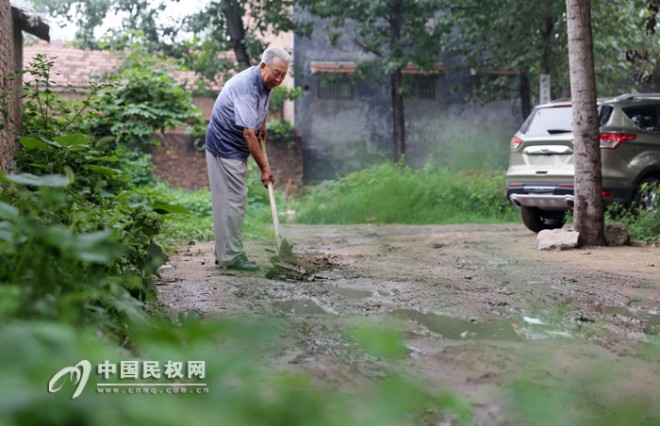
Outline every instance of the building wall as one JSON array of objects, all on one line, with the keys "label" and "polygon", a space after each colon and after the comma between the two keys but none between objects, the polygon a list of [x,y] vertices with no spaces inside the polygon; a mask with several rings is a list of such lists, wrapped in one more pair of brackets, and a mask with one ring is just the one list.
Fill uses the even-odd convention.
[{"label": "building wall", "polygon": [[[167,181],[174,187],[195,190],[209,187],[205,153],[194,146],[193,137],[183,132],[167,132],[166,134],[157,136],[162,145],[152,150],[153,162],[156,168],[156,173],[162,180]],[[276,186],[285,190],[288,195],[296,194],[302,177],[302,158],[299,140],[295,144],[291,144],[270,141],[267,145],[269,161],[276,180]],[[252,158],[247,160],[253,162]]]},{"label": "building wall", "polygon": [[0,115],[0,122],[4,127],[0,132],[0,170],[5,171],[12,170],[12,157],[17,148],[15,141],[16,135],[15,131],[20,112],[17,92],[20,82],[13,80],[13,74],[16,69],[16,55],[20,53],[20,44],[15,46],[16,38],[22,40],[20,31],[16,31],[19,37],[15,36],[11,7],[9,0],[0,0],[0,82],[2,93],[0,93],[0,102],[4,103],[3,110],[6,106],[9,113],[7,117]]},{"label": "building wall", "polygon": [[[295,102],[295,126],[301,137],[305,180],[331,179],[373,164],[393,159],[392,115],[389,83],[379,84],[372,81],[360,81],[355,84],[353,100],[318,99],[319,73],[312,73],[312,62],[356,62],[366,58],[347,36],[341,38],[338,46],[331,46],[323,29],[323,25],[319,22],[310,38],[294,37],[294,66],[295,84],[303,89],[303,95]],[[406,161],[413,166],[420,166],[434,158],[444,159],[442,154],[457,147],[442,148],[444,144],[451,144],[454,137],[448,133],[461,133],[460,122],[468,128],[470,134],[475,134],[474,127],[483,126],[483,135],[500,133],[509,137],[520,123],[519,114],[511,101],[500,102],[486,107],[471,106],[465,103],[471,83],[469,76],[443,73],[438,78],[435,88],[435,100],[407,99],[405,105],[406,129]],[[499,136],[496,142],[483,149],[508,151],[508,140],[502,141],[506,136]],[[451,58],[441,57],[437,60],[447,66]],[[476,148],[475,156],[482,155]],[[350,34],[349,28],[344,34]],[[491,127],[485,125],[490,121]]]}]

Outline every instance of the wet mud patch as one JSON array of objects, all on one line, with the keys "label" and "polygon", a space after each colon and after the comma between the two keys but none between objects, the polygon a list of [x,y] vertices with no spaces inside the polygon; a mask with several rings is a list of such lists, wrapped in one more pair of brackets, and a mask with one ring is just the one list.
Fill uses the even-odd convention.
[{"label": "wet mud patch", "polygon": [[327,280],[344,274],[336,275],[336,270],[346,268],[337,262],[337,256],[325,254],[300,253],[294,252],[290,246],[289,246],[278,255],[270,258],[271,266],[266,272],[265,277],[272,280],[283,280],[304,281]]},{"label": "wet mud patch", "polygon": [[347,287],[337,287],[336,290],[338,293],[350,299],[361,299],[370,297],[374,294],[370,291],[353,288]]},{"label": "wet mud patch", "polygon": [[445,339],[462,340],[468,339],[485,340],[520,341],[520,338],[513,329],[510,321],[490,321],[486,323],[479,323],[476,321],[468,321],[445,315],[441,315],[429,313],[423,313],[419,311],[410,309],[402,309],[391,312],[395,317],[415,321],[430,331],[440,336]]},{"label": "wet mud patch", "polygon": [[273,302],[273,306],[276,311],[287,314],[307,315],[328,314],[325,310],[318,305],[311,299],[301,299],[299,300],[293,300]]}]

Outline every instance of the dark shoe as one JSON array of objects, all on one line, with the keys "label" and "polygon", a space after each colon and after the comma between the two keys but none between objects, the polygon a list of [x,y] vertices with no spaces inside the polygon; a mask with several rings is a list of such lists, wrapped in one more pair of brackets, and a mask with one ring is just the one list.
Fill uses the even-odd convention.
[{"label": "dark shoe", "polygon": [[247,259],[246,255],[239,255],[234,262],[225,268],[229,269],[248,271],[256,271],[258,268],[257,264]]}]

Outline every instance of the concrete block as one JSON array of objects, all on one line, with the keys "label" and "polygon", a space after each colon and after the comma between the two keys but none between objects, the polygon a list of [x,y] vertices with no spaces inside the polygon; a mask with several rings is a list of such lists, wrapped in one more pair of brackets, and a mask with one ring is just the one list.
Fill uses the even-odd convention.
[{"label": "concrete block", "polygon": [[579,233],[573,230],[557,229],[552,230],[542,230],[537,235],[537,250],[547,250],[556,249],[563,250],[575,248],[578,246]]}]

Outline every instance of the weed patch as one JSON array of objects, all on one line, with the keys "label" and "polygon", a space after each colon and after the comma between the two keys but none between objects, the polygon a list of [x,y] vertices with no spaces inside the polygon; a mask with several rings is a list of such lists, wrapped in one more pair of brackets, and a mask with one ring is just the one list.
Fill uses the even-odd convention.
[{"label": "weed patch", "polygon": [[450,223],[484,223],[518,221],[517,210],[509,205],[504,195],[504,173],[471,170],[458,172],[427,166],[417,171],[403,165],[381,164],[314,187],[295,209],[299,211],[296,222],[320,224],[390,223],[411,224]]}]

